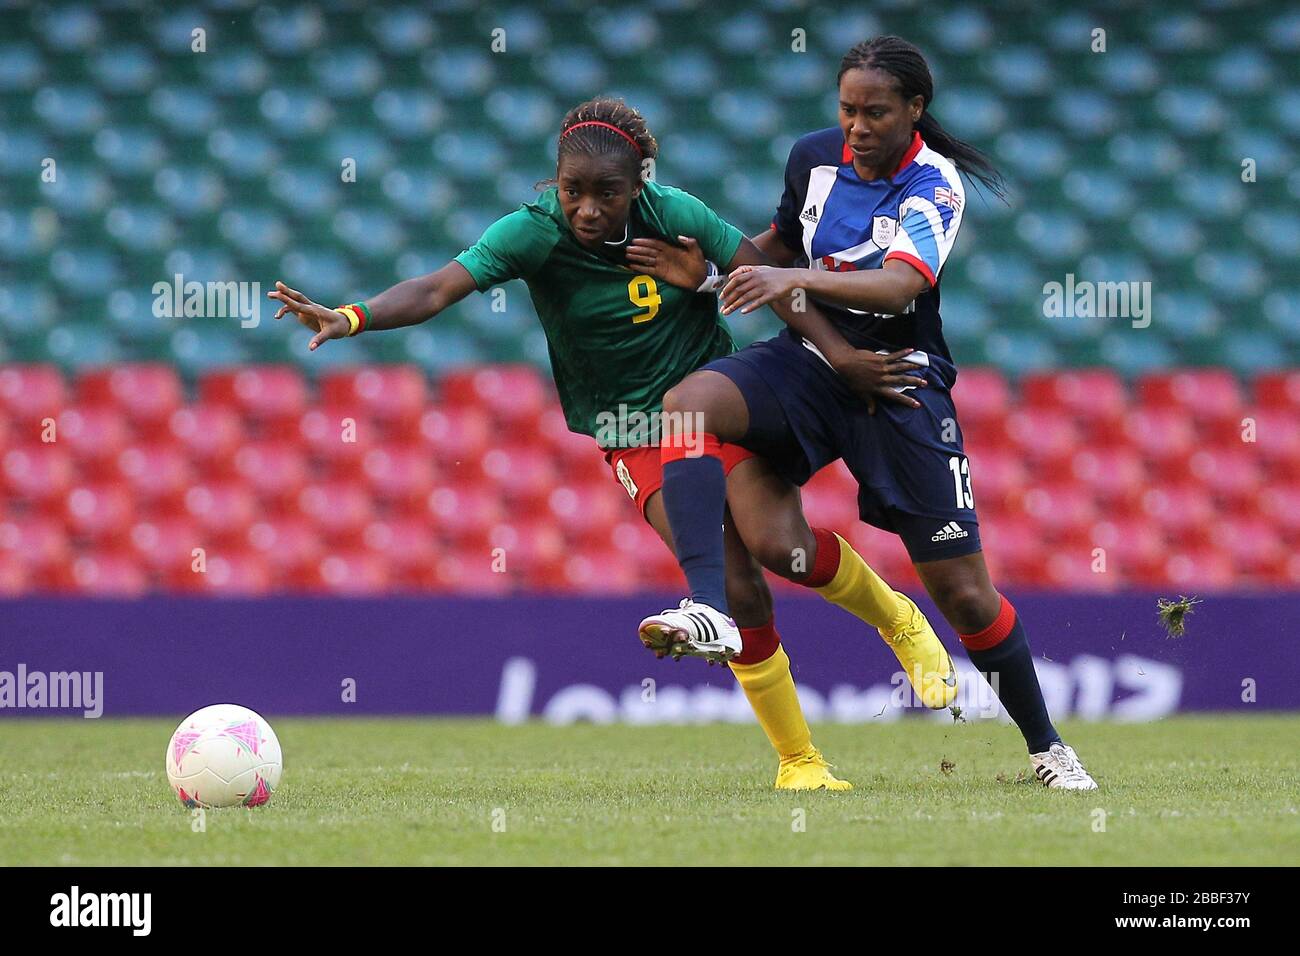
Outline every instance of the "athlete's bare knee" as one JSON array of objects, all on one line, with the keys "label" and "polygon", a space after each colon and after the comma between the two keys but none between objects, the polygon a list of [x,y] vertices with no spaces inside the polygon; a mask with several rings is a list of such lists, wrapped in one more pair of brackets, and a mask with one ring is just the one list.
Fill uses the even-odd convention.
[{"label": "athlete's bare knee", "polygon": [[936,588],[937,593],[932,596],[940,610],[951,626],[960,634],[974,634],[986,628],[996,619],[1000,605],[1000,599],[995,589],[977,582],[961,581]]}]

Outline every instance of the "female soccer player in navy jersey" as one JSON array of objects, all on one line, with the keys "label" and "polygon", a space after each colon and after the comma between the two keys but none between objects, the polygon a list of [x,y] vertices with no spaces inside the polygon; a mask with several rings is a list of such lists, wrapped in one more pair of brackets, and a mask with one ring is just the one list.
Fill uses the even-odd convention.
[{"label": "female soccer player in navy jersey", "polygon": [[[830,318],[845,341],[820,348],[794,329],[712,362],[669,391],[663,404],[674,420],[701,422],[707,447],[736,442],[756,452],[791,483],[802,484],[819,469],[842,457],[859,484],[859,509],[862,520],[900,535],[924,585],[980,670],[993,677],[1001,702],[1026,738],[1034,773],[1050,788],[1095,789],[1095,782],[1050,723],[1024,630],[1011,603],[993,587],[982,555],[969,468],[950,390],[958,376],[941,331],[939,277],[963,219],[965,171],[1001,195],[1002,178],[981,153],[945,132],[927,110],[933,96],[933,78],[919,49],[898,37],[884,36],[856,45],[844,56],[838,73],[839,125],[805,135],[791,148],[784,190],[771,230],[753,240],[775,266],[748,266],[731,272],[722,293],[724,313],[810,299]],[[663,499],[695,605],[726,610],[719,567],[723,493],[716,464],[679,454],[686,432],[664,439]],[[912,363],[913,382],[898,389],[906,402],[864,402],[836,373],[853,349],[874,351]],[[834,538],[795,522],[776,521],[765,541],[745,539],[764,565],[803,548],[817,569],[827,570],[840,559]],[[658,257],[681,258],[664,244],[644,241],[629,251],[629,260],[656,275]],[[642,629],[663,627],[661,614],[642,621]]]},{"label": "female soccer player in navy jersey", "polygon": [[[657,144],[639,113],[619,100],[599,98],[577,106],[564,118],[558,143],[556,183],[536,199],[494,223],[474,245],[436,272],[403,282],[365,302],[330,309],[280,282],[270,296],[282,304],[275,317],[290,313],[316,333],[308,347],[367,331],[395,329],[424,322],[469,294],[517,277],[525,281],[547,336],[557,388],[570,429],[595,437],[612,470],[647,520],[671,547],[670,531],[660,495],[661,455],[650,436],[608,433],[601,417],[621,409],[645,418],[657,417],[664,392],[700,365],[735,350],[714,295],[659,284],[625,258],[629,242],[695,233],[709,254],[729,269],[766,260],[741,233],[688,193],[641,178],[642,162],[657,155]],[[851,785],[835,777],[812,741],[772,616],[771,598],[761,572],[733,527],[726,532],[724,588],[736,612],[680,639],[647,642],[657,653],[690,654],[728,662],[780,759],[777,788],[848,790]],[[924,616],[908,598],[893,591],[847,546],[839,573],[809,583],[825,597],[877,628],[902,662],[923,700],[941,707],[952,693],[952,663]],[[772,477],[755,455],[735,445],[717,450],[722,480],[760,516],[767,510],[760,501]],[[890,398],[888,364],[867,352],[856,364],[858,388]],[[838,337],[827,318],[815,310],[790,319],[827,346]],[[681,607],[670,613],[685,619],[692,612]]]}]

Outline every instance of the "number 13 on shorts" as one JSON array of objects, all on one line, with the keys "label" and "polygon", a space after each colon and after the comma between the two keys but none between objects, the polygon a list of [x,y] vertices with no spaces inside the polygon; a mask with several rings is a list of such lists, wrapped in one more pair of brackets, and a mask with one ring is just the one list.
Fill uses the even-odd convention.
[{"label": "number 13 on shorts", "polygon": [[960,509],[974,509],[973,493],[971,488],[969,466],[968,459],[963,456],[951,456],[949,460],[949,468],[953,475],[956,505]]}]

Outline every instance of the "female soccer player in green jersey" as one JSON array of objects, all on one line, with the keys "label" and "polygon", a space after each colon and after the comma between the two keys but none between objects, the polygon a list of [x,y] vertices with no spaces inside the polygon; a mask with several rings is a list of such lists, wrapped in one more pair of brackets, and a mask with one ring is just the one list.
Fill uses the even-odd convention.
[{"label": "female soccer player in green jersey", "polygon": [[[396,329],[427,321],[469,294],[517,277],[525,282],[547,337],[556,387],[570,429],[591,436],[646,519],[672,549],[670,525],[661,495],[662,467],[656,427],[646,436],[620,424],[659,420],[664,393],[697,368],[736,349],[712,293],[700,294],[661,282],[627,265],[626,248],[636,238],[669,239],[693,235],[709,259],[732,269],[766,260],[744,235],[688,193],[643,178],[643,163],[657,156],[657,144],[639,113],[619,100],[599,97],[572,109],[564,119],[558,143],[556,185],[489,227],[480,240],[441,269],[400,283],[364,302],[332,309],[279,282],[269,296],[282,304],[275,317],[290,313],[315,332],[308,348],[365,331]],[[665,629],[663,641],[647,643],[659,656],[688,654],[728,662],[779,757],[778,789],[850,789],[833,775],[812,741],[772,617],[772,601],[761,570],[742,542],[743,530],[726,521],[725,580],[733,622],[704,621],[688,603],[664,614],[691,617],[688,626]],[[948,674],[952,664],[922,614],[882,582],[848,545],[843,575],[817,591],[877,628],[899,656],[918,690],[936,673]],[[716,450],[730,494],[746,500],[749,514],[762,514],[762,501],[779,482],[762,461],[735,446]],[[866,354],[855,370],[858,389],[888,401],[902,380],[897,365]],[[816,310],[781,315],[811,341],[833,345],[834,330]],[[738,627],[741,642],[720,638]]]}]

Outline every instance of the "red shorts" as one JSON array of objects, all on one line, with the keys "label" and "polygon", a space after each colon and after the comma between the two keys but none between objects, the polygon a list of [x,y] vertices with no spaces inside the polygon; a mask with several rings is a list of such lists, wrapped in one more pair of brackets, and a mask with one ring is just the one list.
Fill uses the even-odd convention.
[{"label": "red shorts", "polygon": [[[661,489],[663,480],[660,448],[655,445],[621,449],[612,449],[606,452],[605,459],[611,466],[614,476],[623,486],[644,517],[646,503],[653,494]],[[737,464],[756,455],[752,452],[736,444],[721,444],[721,458],[725,474],[729,474]]]}]

